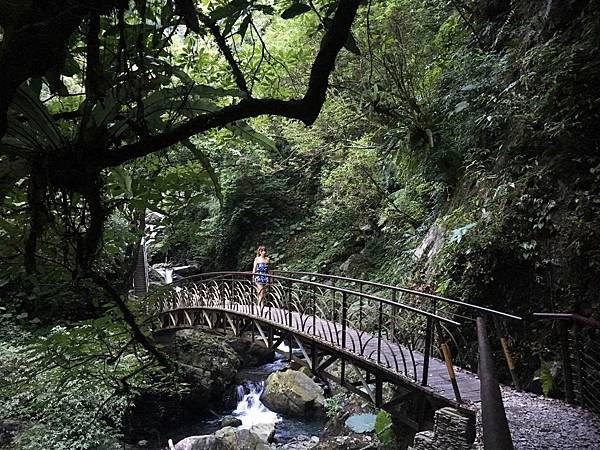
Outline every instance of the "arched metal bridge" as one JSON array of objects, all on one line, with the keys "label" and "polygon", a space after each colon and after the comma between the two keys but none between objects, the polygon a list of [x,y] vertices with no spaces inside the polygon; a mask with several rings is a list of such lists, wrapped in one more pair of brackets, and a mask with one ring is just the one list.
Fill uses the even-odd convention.
[{"label": "arched metal bridge", "polygon": [[[467,343],[476,339],[475,318],[492,317],[496,325],[501,321],[521,319],[513,315],[418,291],[351,278],[311,273],[278,271],[270,273],[263,303],[259,306],[252,272],[228,272],[208,273],[183,279],[148,295],[163,328],[206,327],[239,335],[247,332],[253,339],[277,351],[284,342],[289,349],[288,357],[306,366],[316,375],[333,381],[385,409],[412,402],[421,417],[404,417],[404,422],[413,429],[419,429],[425,407],[434,410],[447,405],[471,412],[473,403],[481,401],[480,379],[468,370],[454,369],[454,363],[462,364],[465,351],[472,355],[478,348]],[[502,346],[511,368],[512,364],[505,339],[502,337]]]}]

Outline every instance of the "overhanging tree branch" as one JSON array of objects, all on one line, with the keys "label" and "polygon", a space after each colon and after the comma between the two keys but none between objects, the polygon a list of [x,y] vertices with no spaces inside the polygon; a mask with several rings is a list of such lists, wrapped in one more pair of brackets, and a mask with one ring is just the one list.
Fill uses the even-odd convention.
[{"label": "overhanging tree branch", "polygon": [[173,369],[176,365],[170,358],[156,347],[151,337],[145,334],[140,328],[134,315],[120,295],[110,282],[100,275],[93,272],[89,272],[89,276],[98,286],[102,287],[119,309],[120,310],[124,320],[130,327],[132,334],[136,341],[140,343],[148,353],[154,357],[162,366],[169,369]]},{"label": "overhanging tree branch", "polygon": [[222,53],[230,67],[233,73],[236,83],[236,84],[241,91],[249,95],[249,92],[245,78],[227,43],[218,26],[210,17],[199,11],[197,11],[198,19],[209,29]]},{"label": "overhanging tree branch", "polygon": [[299,120],[308,125],[314,123],[325,100],[329,76],[334,69],[335,59],[346,42],[359,5],[361,0],[341,0],[328,30],[322,40],[320,48],[313,63],[307,89],[303,98],[286,100],[268,98],[264,99],[246,98],[236,104],[225,107],[217,111],[196,116],[186,122],[163,133],[145,138],[135,143],[123,146],[113,151],[98,154],[92,163],[98,170],[108,167],[117,166],[131,160],[142,157],[180,142],[192,136],[214,128],[218,128],[233,122],[263,115],[275,115]]},{"label": "overhanging tree branch", "polygon": [[[340,0],[332,21],[326,33],[313,63],[307,89],[303,98],[286,100],[274,99],[255,99],[250,97],[217,111],[200,115],[176,127],[157,135],[142,137],[138,142],[120,147],[114,150],[94,152],[86,164],[86,172],[97,172],[107,167],[116,166],[136,158],[144,156],[182,141],[196,134],[240,120],[263,115],[277,115],[299,120],[308,125],[315,121],[325,100],[329,76],[333,70],[336,57],[347,40],[350,29],[361,0]],[[29,60],[28,65],[23,62],[23,49],[37,48],[37,52],[55,53],[49,51],[48,35],[52,35],[53,30],[44,28],[38,33],[29,33],[36,38],[25,42],[6,41],[0,48],[0,62],[5,69],[0,76],[0,137],[4,134],[6,122],[6,111],[14,93],[19,84],[32,76],[39,75],[51,64],[44,58],[24,58]],[[53,27],[60,29],[60,33],[54,33],[52,43],[54,49],[63,48],[68,38],[83,17],[90,13],[97,14],[117,6],[122,0],[106,1],[103,9],[99,8],[95,1],[88,5],[81,1],[74,3],[79,7],[68,15],[70,22],[63,24],[54,22]],[[219,46],[233,70],[238,87],[242,90],[247,89],[242,73],[223,39]],[[212,30],[214,38],[219,41],[220,32],[217,28]],[[200,19],[208,26],[211,19],[201,15]],[[18,42],[21,48],[16,49]]]}]

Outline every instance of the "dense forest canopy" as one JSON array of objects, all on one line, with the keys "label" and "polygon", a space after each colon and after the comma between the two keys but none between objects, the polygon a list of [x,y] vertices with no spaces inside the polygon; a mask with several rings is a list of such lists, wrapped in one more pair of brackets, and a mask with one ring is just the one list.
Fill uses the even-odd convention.
[{"label": "dense forest canopy", "polygon": [[[104,221],[109,212],[102,195],[104,184],[102,171],[187,141],[190,137],[211,129],[227,126],[240,128],[244,119],[266,114],[280,115],[301,120],[308,124],[313,123],[324,101],[328,78],[338,52],[346,42],[359,2],[351,1],[313,5],[324,36],[314,60],[304,96],[298,99],[256,98],[251,91],[260,89],[259,70],[268,51],[257,27],[276,11],[276,7],[251,1],[215,2],[199,5],[190,0],[175,2],[52,2],[19,4],[7,2],[2,21],[3,33],[1,60],[4,68],[0,108],[0,133],[4,136],[3,153],[25,163],[30,180],[28,192],[31,225],[24,248],[25,265],[30,272],[34,270],[37,241],[52,213],[47,200],[57,196],[74,209],[83,208],[84,223],[76,223],[69,231],[77,234],[79,228],[86,229],[74,248],[74,271],[87,271],[97,252],[102,235]],[[283,17],[292,18],[311,9],[306,5],[291,2],[278,8]],[[43,84],[47,97],[40,101]],[[73,202],[72,194],[82,195]],[[193,76],[186,69],[193,68]]]},{"label": "dense forest canopy", "polygon": [[[22,438],[32,449],[40,435],[69,448],[99,445],[120,437],[124,410],[138,392],[154,384],[171,384],[163,369],[174,365],[154,343],[138,302],[127,299],[141,239],[146,233],[150,262],[194,266],[197,271],[250,269],[255,246],[265,243],[275,267],[344,274],[413,287],[524,315],[539,311],[597,313],[600,276],[600,135],[599,1],[435,0],[132,0],[0,0],[0,342],[0,370],[13,384],[1,392],[4,413],[37,423]],[[544,359],[557,357],[544,341],[547,329],[532,321],[515,339],[522,377],[530,377]],[[77,406],[76,421],[65,412]]]}]

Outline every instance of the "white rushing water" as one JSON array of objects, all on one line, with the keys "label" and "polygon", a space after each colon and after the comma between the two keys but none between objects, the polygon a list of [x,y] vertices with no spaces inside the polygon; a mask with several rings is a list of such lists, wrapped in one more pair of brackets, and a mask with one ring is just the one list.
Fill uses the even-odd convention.
[{"label": "white rushing water", "polygon": [[238,428],[245,428],[249,429],[256,425],[265,424],[274,424],[282,419],[275,413],[264,406],[260,400],[260,396],[264,388],[264,381],[253,382],[249,381],[242,385],[237,386],[237,399],[238,401],[237,408],[231,413],[241,420],[243,424]]}]

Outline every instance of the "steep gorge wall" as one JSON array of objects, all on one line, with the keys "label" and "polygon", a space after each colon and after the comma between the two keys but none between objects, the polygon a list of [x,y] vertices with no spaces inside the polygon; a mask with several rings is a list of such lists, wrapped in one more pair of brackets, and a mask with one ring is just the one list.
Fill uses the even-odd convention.
[{"label": "steep gorge wall", "polygon": [[[487,2],[485,21],[478,24],[481,41],[492,48],[490,70],[496,77],[489,77],[490,72],[462,81],[463,86],[475,86],[476,95],[488,97],[483,108],[477,109],[477,96],[466,97],[470,105],[453,122],[458,129],[473,130],[470,124],[478,114],[490,122],[476,139],[479,148],[465,153],[463,172],[450,201],[445,201],[431,228],[448,230],[439,251],[418,261],[413,279],[442,288],[444,294],[525,316],[526,326],[512,329],[519,367],[528,377],[539,365],[539,357],[558,360],[558,349],[554,344],[547,324],[531,319],[532,312],[578,312],[584,315],[596,315],[600,313],[600,168],[600,58],[597,42],[600,31],[599,2],[514,1],[510,2]],[[479,87],[493,80],[499,89]]]}]

